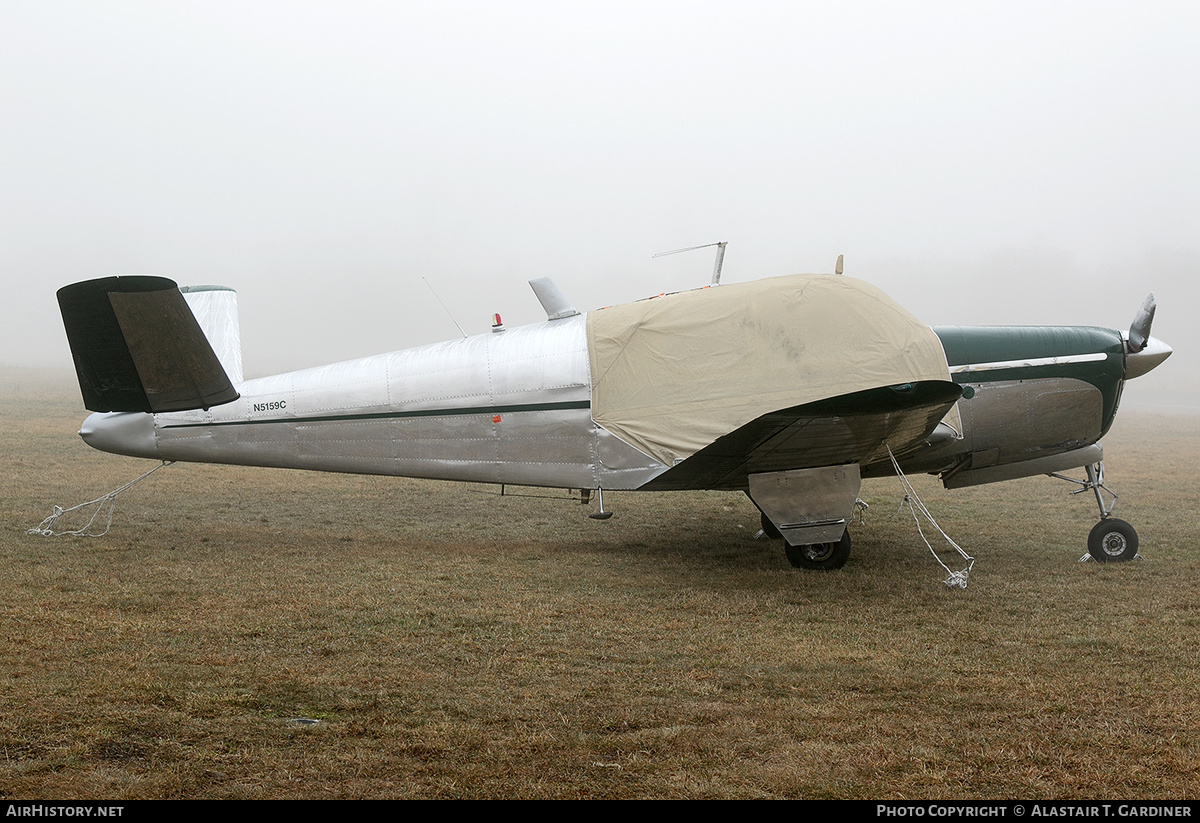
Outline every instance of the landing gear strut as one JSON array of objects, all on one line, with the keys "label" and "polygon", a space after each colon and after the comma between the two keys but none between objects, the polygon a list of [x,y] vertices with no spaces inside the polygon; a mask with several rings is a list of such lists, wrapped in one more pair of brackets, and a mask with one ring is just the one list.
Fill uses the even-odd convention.
[{"label": "landing gear strut", "polygon": [[[1094,493],[1100,513],[1101,520],[1092,529],[1088,538],[1088,554],[1083,559],[1090,558],[1097,562],[1123,562],[1131,560],[1138,556],[1138,537],[1133,527],[1125,521],[1110,516],[1118,497],[1104,483],[1103,461],[1086,465],[1087,480],[1082,481],[1054,473],[1050,475],[1076,484],[1080,487],[1070,494],[1079,494],[1090,490]],[[1102,491],[1111,496],[1111,500],[1105,501]]]}]

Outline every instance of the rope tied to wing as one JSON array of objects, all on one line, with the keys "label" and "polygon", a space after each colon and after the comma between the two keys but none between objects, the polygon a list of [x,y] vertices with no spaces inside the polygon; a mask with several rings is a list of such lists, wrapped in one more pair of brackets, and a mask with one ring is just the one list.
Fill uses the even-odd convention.
[{"label": "rope tied to wing", "polygon": [[[886,441],[884,444],[896,474],[902,486],[904,497],[897,511],[907,504],[915,522],[920,535],[933,556],[949,575],[944,582],[947,587],[965,589],[976,558],[966,553],[937,523],[902,470]],[[950,569],[933,548],[921,524],[921,518],[925,519],[960,555],[967,563],[966,567],[957,571]]]},{"label": "rope tied to wing", "polygon": [[[46,518],[36,527],[27,530],[27,534],[35,534],[43,536],[75,536],[100,537],[106,534],[111,526],[117,496],[129,489],[147,477],[165,466],[171,465],[174,461],[164,461],[133,480],[96,499],[65,509],[58,505],[53,506],[52,514]],[[74,512],[87,509],[89,507],[95,507],[89,520],[78,529],[54,531],[59,519]],[[103,514],[105,523],[103,531],[94,533],[90,531]]]}]

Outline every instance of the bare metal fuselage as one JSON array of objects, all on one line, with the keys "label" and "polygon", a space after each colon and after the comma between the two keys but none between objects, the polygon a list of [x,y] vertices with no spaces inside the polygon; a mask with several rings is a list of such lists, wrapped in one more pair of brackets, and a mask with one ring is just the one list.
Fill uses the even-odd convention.
[{"label": "bare metal fuselage", "polygon": [[667,468],[594,424],[591,414],[591,387],[584,315],[243,382],[238,401],[209,409],[153,415],[125,412],[93,414],[80,431],[88,444],[103,450],[146,458],[569,488],[635,489]]}]

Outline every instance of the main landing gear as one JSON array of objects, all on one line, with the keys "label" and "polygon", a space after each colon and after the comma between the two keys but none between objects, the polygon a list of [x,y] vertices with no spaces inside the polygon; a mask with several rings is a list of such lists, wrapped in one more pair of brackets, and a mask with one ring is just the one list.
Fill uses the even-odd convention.
[{"label": "main landing gear", "polygon": [[[842,568],[849,558],[851,551],[851,539],[848,531],[844,531],[839,541],[811,544],[791,545],[784,539],[785,554],[791,565],[798,568],[821,570],[832,570]],[[771,539],[783,540],[783,535],[763,513],[761,520],[763,535]]]},{"label": "main landing gear", "polygon": [[[1118,497],[1104,483],[1103,462],[1086,465],[1087,480],[1080,480],[1054,473],[1050,475],[1080,486],[1070,494],[1079,494],[1090,490],[1094,493],[1100,513],[1101,520],[1092,528],[1087,541],[1088,553],[1081,560],[1091,559],[1097,562],[1124,562],[1138,558],[1138,537],[1133,527],[1125,521],[1110,516]],[[1106,502],[1101,492],[1107,492],[1112,500]]]},{"label": "main landing gear", "polygon": [[817,468],[752,474],[748,478],[748,495],[760,510],[763,535],[776,540],[782,540],[788,560],[794,567],[819,570],[840,569],[847,562],[851,549],[851,540],[846,528],[855,509],[861,478],[858,464],[844,464]]}]

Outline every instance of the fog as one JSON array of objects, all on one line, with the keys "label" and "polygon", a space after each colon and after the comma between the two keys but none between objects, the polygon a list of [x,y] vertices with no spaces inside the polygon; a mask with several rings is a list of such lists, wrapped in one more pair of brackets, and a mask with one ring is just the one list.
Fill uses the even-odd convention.
[{"label": "fog", "polygon": [[1200,412],[1200,330],[1193,322],[1200,268],[1200,5],[1182,2],[1118,3],[450,2],[429,3],[7,2],[0,5],[0,179],[1,365],[67,369],[71,361],[53,293],[68,282],[114,274],[151,272],[187,284],[223,284],[239,291],[245,366],[249,377],[417,345],[486,330],[495,311],[511,326],[545,317],[525,281],[549,275],[581,310],[708,284],[713,249],[654,259],[663,250],[727,240],[723,283],[831,269],[844,253],[846,274],[871,281],[929,324],[1092,324],[1126,329],[1148,291],[1159,298],[1154,333],[1177,350],[1168,363],[1126,388],[1125,406]]}]

